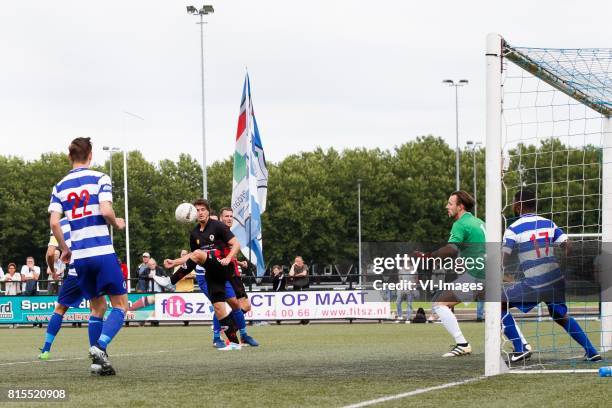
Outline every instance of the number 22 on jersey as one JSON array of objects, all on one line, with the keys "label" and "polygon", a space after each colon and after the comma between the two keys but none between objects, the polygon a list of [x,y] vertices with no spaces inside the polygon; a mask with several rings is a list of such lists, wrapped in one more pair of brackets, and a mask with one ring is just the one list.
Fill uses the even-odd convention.
[{"label": "number 22 on jersey", "polygon": [[[87,216],[92,214],[92,212],[87,210],[87,205],[90,199],[90,195],[87,190],[83,190],[79,193],[71,192],[67,197],[68,202],[73,202],[72,211],[72,219],[77,219],[82,217]],[[83,204],[81,213],[78,213],[79,207],[81,200]]]}]

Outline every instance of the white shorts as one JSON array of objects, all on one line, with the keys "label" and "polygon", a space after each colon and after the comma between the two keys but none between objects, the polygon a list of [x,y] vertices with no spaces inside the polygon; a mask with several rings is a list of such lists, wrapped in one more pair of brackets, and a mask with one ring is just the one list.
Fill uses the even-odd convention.
[{"label": "white shorts", "polygon": [[458,285],[467,286],[471,284],[481,284],[481,290],[462,290],[459,288],[443,290],[439,293],[452,293],[456,299],[456,300],[466,304],[476,300],[480,300],[484,299],[484,294],[485,280],[474,277],[468,273],[464,273],[452,282],[446,284],[451,284]]}]

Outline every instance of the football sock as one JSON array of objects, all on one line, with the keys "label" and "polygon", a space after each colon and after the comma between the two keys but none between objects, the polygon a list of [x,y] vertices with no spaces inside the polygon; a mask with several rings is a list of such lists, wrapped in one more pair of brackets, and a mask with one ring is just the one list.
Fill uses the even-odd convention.
[{"label": "football sock", "polygon": [[433,310],[439,317],[443,325],[446,329],[453,337],[458,345],[462,345],[467,343],[467,341],[460,330],[458,322],[455,315],[451,311],[447,306],[434,306]]},{"label": "football sock", "polygon": [[63,315],[54,312],[48,324],[45,338],[45,342],[41,351],[43,352],[50,351],[54,339],[61,328],[62,321],[63,319]]},{"label": "football sock", "polygon": [[523,342],[518,332],[515,321],[510,313],[502,310],[502,323],[504,334],[513,344],[514,352],[520,352],[524,351],[523,346]]},{"label": "football sock", "polygon": [[96,344],[100,349],[105,350],[108,345],[120,330],[123,324],[125,317],[125,313],[123,310],[116,308],[112,308],[110,313],[105,322],[103,323],[102,332]]},{"label": "football sock", "polygon": [[221,339],[221,325],[216,315],[214,313],[213,316],[213,338],[215,341]]},{"label": "football sock", "polygon": [[183,278],[189,273],[194,270],[197,264],[192,260],[188,259],[186,263],[186,268],[181,267],[175,271],[171,277],[170,278],[171,284],[175,285],[175,284]]},{"label": "football sock", "polygon": [[222,319],[220,319],[220,323],[222,327],[224,326],[226,327],[225,332],[226,336],[229,340],[230,342],[234,343],[239,344],[239,342],[236,333],[236,329],[235,324],[231,316],[231,314],[228,314],[227,316]]},{"label": "football sock", "polygon": [[181,267],[174,272],[170,278],[171,283],[174,285],[183,278],[189,273],[186,269]]},{"label": "football sock", "polygon": [[591,356],[598,353],[592,344],[576,320],[572,317],[568,317],[568,323],[564,328],[572,338],[582,346],[585,350],[588,356]]},{"label": "football sock", "polygon": [[243,311],[240,309],[238,309],[231,312],[232,316],[241,335],[245,335],[247,334],[246,327],[246,322],[245,320]]},{"label": "football sock", "polygon": [[88,333],[90,346],[95,345],[99,338],[101,334],[103,325],[103,318],[92,315],[90,315],[88,326]]}]

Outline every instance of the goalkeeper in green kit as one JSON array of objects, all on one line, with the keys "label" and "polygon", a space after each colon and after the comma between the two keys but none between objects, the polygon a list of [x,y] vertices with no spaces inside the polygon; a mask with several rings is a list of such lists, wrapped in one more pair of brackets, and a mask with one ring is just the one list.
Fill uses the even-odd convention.
[{"label": "goalkeeper in green kit", "polygon": [[[446,208],[449,216],[455,220],[451,230],[447,245],[431,253],[418,252],[414,255],[422,258],[425,265],[446,264],[446,260],[453,259],[454,271],[461,275],[451,284],[454,289],[450,290],[445,288],[437,293],[434,299],[432,311],[437,314],[445,328],[453,337],[456,343],[451,350],[442,357],[457,357],[471,354],[471,346],[463,335],[456,317],[450,308],[462,302],[467,303],[482,298],[484,290],[485,271],[484,267],[486,250],[485,225],[483,221],[477,218],[470,212],[474,206],[474,199],[466,191],[455,191],[450,195]],[[471,287],[470,291],[465,289]]]}]

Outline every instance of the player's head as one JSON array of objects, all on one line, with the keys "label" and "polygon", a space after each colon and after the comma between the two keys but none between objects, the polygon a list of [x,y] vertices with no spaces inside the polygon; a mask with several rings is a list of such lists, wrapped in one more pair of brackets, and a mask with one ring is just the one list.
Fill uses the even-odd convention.
[{"label": "player's head", "polygon": [[211,211],[209,203],[206,199],[201,198],[201,199],[196,200],[193,204],[196,209],[197,213],[197,221],[202,224],[206,224],[210,217],[210,211]]},{"label": "player's head", "polygon": [[515,194],[513,203],[512,207],[515,215],[519,215],[527,213],[535,213],[537,206],[536,200],[536,196],[533,190],[529,189],[522,189]]},{"label": "player's head", "polygon": [[89,165],[92,159],[92,146],[90,138],[79,137],[73,140],[69,146],[69,158],[72,164],[84,164]]},{"label": "player's head", "polygon": [[475,201],[472,196],[468,193],[464,191],[460,190],[461,191],[455,191],[451,194],[446,205],[448,216],[456,220],[460,218],[465,212],[469,212],[473,209]]},{"label": "player's head", "polygon": [[232,208],[228,207],[224,207],[220,209],[220,213],[221,221],[230,228],[232,227],[233,223],[233,212]]}]

